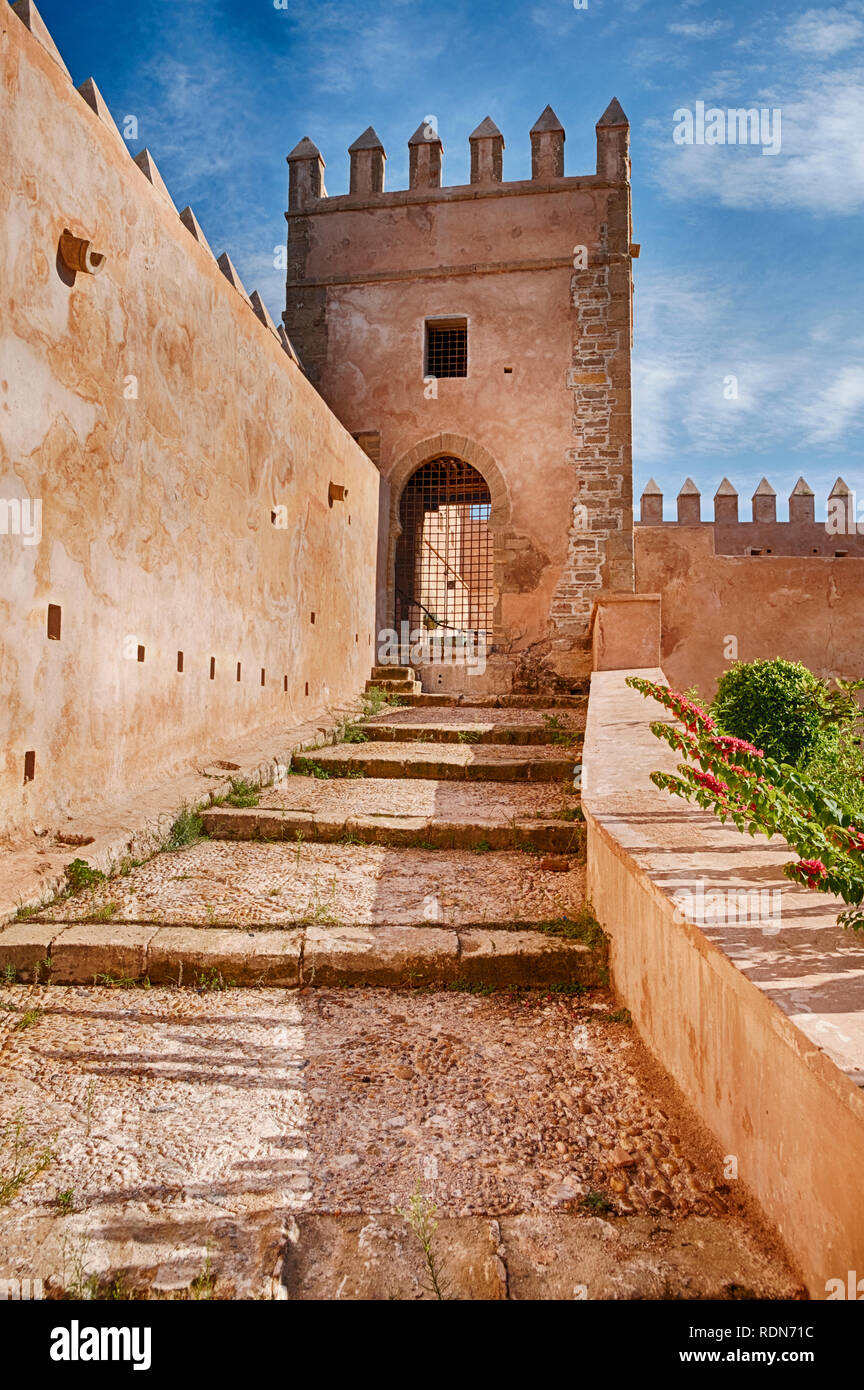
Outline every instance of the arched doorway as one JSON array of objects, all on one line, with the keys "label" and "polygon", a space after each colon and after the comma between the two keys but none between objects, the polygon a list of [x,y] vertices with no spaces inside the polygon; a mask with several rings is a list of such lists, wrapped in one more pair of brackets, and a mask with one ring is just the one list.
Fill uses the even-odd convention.
[{"label": "arched doorway", "polygon": [[397,628],[406,621],[412,629],[438,633],[446,645],[461,645],[470,640],[491,641],[494,607],[494,542],[490,526],[491,498],[489,487],[479,471],[461,458],[443,454],[424,463],[408,478],[399,503],[399,531],[395,559],[395,613]]}]

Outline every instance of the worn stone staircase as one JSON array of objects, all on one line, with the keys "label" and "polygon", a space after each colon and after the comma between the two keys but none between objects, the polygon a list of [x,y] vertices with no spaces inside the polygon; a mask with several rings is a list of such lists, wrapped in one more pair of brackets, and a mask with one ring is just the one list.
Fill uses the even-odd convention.
[{"label": "worn stone staircase", "polygon": [[[3,957],[18,983],[0,986],[0,1038],[8,1103],[36,1132],[42,1125],[60,1156],[43,1183],[34,1182],[0,1229],[0,1270],[33,1269],[32,1229],[39,1228],[39,1275],[69,1296],[68,1244],[98,1234],[98,1260],[87,1265],[112,1297],[198,1297],[203,1278],[215,1297],[315,1299],[737,1298],[797,1296],[796,1279],[755,1219],[724,1183],[722,1161],[642,1048],[608,987],[605,939],[584,903],[584,828],[573,773],[580,757],[585,697],[476,699],[406,695],[367,722],[346,725],[338,742],[304,752],[291,775],[260,793],[257,805],[214,805],[202,815],[206,836],[57,902],[3,933]],[[59,1189],[74,1194],[75,1214],[57,1212]]]}]

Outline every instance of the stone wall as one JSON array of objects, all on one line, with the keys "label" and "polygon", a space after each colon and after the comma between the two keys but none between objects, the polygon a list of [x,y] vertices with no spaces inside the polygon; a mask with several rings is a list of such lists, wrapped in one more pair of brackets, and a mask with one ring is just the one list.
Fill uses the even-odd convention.
[{"label": "stone wall", "polygon": [[[564,176],[564,131],[549,107],[532,130],[532,180],[503,182],[503,138],[488,118],[472,135],[472,181],[468,186],[441,187],[443,149],[437,130],[422,126],[411,140],[411,188],[384,192],[384,149],[371,127],[351,147],[351,193],[326,196],[321,154],[307,138],[292,151],[285,326],[312,378],[347,429],[373,445],[389,495],[380,555],[378,625],[384,629],[393,623],[393,572],[401,492],[413,469],[447,450],[477,467],[490,487],[495,558],[495,640],[511,680],[525,650],[564,680],[590,667],[588,628],[593,598],[601,588],[633,591],[630,437],[631,253],[628,124],[616,101],[597,125],[597,171],[581,177]],[[434,318],[468,320],[468,376],[424,381],[424,322]]]},{"label": "stone wall", "polygon": [[[714,1176],[714,1195],[722,1202],[724,1189],[750,1191],[779,1232],[812,1297],[825,1299],[829,1280],[846,1281],[848,1270],[861,1270],[864,1230],[860,1177],[864,1153],[864,947],[859,934],[836,927],[840,901],[807,890],[784,877],[781,867],[793,857],[781,840],[751,839],[698,808],[658,791],[649,780],[652,770],[672,771],[680,758],[651,734],[649,725],[665,712],[626,686],[624,670],[593,673],[583,760],[583,803],[588,831],[587,893],[610,939],[610,966],[615,987],[644,1040],[718,1140],[723,1157]],[[664,682],[664,671],[648,669],[637,674]]]},{"label": "stone wall", "polygon": [[[379,479],[374,465],[340,425],[290,357],[257,296],[247,297],[227,256],[217,263],[189,209],[180,217],[146,150],[133,161],[93,83],[76,88],[32,6],[23,6],[34,32],[5,4],[0,15],[3,99],[0,103],[0,555],[1,708],[0,833],[60,825],[70,809],[146,786],[210,757],[238,736],[285,728],[359,692],[372,664]],[[69,269],[59,249],[64,230],[91,244],[90,264],[99,273]],[[346,500],[329,503],[331,481],[348,488]]]},{"label": "stone wall", "polygon": [[673,686],[683,690],[695,684],[705,698],[712,699],[718,677],[737,659],[744,661],[778,657],[800,661],[820,676],[860,677],[864,672],[864,628],[861,621],[861,602],[864,591],[864,557],[833,558],[820,555],[799,556],[768,553],[732,556],[715,554],[713,527],[669,524],[635,527],[636,592],[661,595],[663,668]]}]

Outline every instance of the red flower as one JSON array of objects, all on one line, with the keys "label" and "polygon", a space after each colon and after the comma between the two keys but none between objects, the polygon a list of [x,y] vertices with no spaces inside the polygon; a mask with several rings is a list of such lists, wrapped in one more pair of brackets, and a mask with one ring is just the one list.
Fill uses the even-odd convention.
[{"label": "red flower", "polygon": [[729,791],[728,785],[721,781],[711,773],[705,772],[693,772],[693,778],[696,783],[710,791],[717,796],[721,796]]}]

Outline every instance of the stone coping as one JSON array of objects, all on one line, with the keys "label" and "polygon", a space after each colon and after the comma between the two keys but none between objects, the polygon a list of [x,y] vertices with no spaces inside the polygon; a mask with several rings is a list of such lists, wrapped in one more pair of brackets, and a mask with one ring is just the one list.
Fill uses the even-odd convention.
[{"label": "stone coping", "polygon": [[[660,791],[648,780],[651,770],[674,771],[680,759],[650,732],[651,721],[675,722],[662,707],[624,684],[628,674],[666,683],[662,670],[598,672],[593,677],[583,765],[582,804],[593,822],[618,842],[645,876],[651,889],[681,907],[682,930],[695,930],[729,958],[742,975],[774,1003],[789,1022],[857,1086],[864,1086],[864,935],[838,927],[835,918],[844,905],[839,899],[809,891],[785,878],[781,868],[795,857],[781,837],[749,839],[730,824],[723,825],[711,814]],[[768,913],[764,921],[699,921],[679,896],[683,890],[691,893],[695,904],[718,890],[761,894],[760,905]],[[705,898],[707,916],[711,906],[710,895]]]}]

